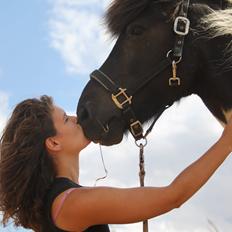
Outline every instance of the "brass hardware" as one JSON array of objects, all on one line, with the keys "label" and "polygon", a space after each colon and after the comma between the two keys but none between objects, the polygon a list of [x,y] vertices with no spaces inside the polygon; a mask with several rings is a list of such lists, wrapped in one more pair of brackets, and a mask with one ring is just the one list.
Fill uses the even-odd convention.
[{"label": "brass hardware", "polygon": [[180,79],[181,78],[177,77],[177,65],[176,61],[173,61],[172,63],[172,67],[173,77],[169,79],[169,86],[180,86]]},{"label": "brass hardware", "polygon": [[[126,95],[126,90],[128,89],[119,88],[119,92],[118,93],[114,95],[113,93],[112,95],[112,99],[117,107],[121,109],[123,109],[123,105],[127,103],[130,104],[132,103],[132,96],[128,97],[127,93]],[[122,102],[120,102],[119,97],[121,96],[123,97]]]},{"label": "brass hardware", "polygon": [[134,121],[136,122],[130,124],[130,128],[131,130],[130,129],[131,133],[135,136],[134,137],[142,136],[143,132],[143,130],[141,122],[137,120],[138,121]]}]

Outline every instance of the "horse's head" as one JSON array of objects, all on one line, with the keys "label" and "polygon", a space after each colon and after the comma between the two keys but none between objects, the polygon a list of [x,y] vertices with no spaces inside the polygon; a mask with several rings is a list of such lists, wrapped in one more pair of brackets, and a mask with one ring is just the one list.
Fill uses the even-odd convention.
[{"label": "horse's head", "polygon": [[[112,51],[107,59],[98,71],[92,74],[92,78],[85,87],[79,102],[77,111],[77,115],[87,137],[94,141],[107,145],[118,143],[122,140],[123,133],[129,128],[123,117],[123,111],[119,109],[118,102],[123,102],[127,97],[121,92],[116,100],[112,98],[112,93],[117,96],[117,87],[119,87],[127,89],[126,94],[133,97],[130,106],[139,121],[143,123],[152,117],[161,108],[177,100],[194,92],[194,86],[196,82],[196,76],[201,77],[204,73],[203,69],[204,61],[200,58],[201,54],[199,41],[195,40],[195,35],[193,29],[187,34],[188,25],[185,19],[175,20],[178,16],[183,17],[187,17],[190,21],[192,26],[196,26],[199,15],[204,14],[204,10],[195,10],[199,14],[194,16],[194,8],[197,3],[210,3],[215,4],[215,1],[190,1],[190,6],[188,1],[178,0],[174,1],[166,0],[115,0],[108,12],[106,17],[109,28],[113,35],[118,38]],[[170,85],[171,79],[175,73],[175,67],[177,67],[177,75],[180,79],[180,85],[174,86]],[[184,16],[182,11],[189,14]],[[126,101],[125,105],[130,104]],[[177,32],[174,32],[174,27]],[[179,53],[179,55],[172,54]]]}]

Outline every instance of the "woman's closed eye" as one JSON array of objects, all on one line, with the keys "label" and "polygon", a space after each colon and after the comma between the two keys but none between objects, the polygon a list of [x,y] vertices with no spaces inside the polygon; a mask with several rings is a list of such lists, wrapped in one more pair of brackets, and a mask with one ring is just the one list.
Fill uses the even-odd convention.
[{"label": "woman's closed eye", "polygon": [[66,124],[69,120],[69,118],[65,112],[64,114],[64,121]]}]

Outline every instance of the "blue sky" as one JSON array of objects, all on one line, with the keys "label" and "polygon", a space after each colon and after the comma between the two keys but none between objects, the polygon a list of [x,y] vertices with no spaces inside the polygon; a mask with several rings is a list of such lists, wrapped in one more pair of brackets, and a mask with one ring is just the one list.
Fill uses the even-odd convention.
[{"label": "blue sky", "polygon": [[42,0],[23,0],[21,1],[1,1],[0,6],[1,11],[0,18],[1,37],[0,40],[0,65],[1,75],[0,84],[1,91],[5,92],[10,95],[9,102],[10,106],[15,104],[25,98],[33,96],[38,96],[45,93],[54,96],[57,103],[63,105],[69,111],[74,110],[78,98],[83,87],[88,79],[80,77],[80,74],[71,75],[66,73],[64,64],[61,57],[51,46],[49,26],[49,13],[52,9],[52,1]]},{"label": "blue sky", "polygon": [[[102,16],[110,0],[26,0],[14,1],[0,1],[0,131],[2,130],[11,111],[18,102],[26,98],[47,94],[53,96],[56,103],[62,107],[68,112],[74,113],[81,92],[88,80],[90,72],[101,64],[107,56],[114,43],[102,25]],[[176,104],[161,117],[149,138],[149,142],[146,148],[146,184],[158,186],[169,184],[180,171],[203,153],[220,135],[222,128],[209,112],[198,97],[192,96]],[[232,212],[231,205],[232,188],[231,184],[232,168],[232,162],[231,157],[214,176],[206,186],[182,207],[150,221],[151,231],[167,232],[214,232],[212,223],[221,231],[232,231]],[[102,149],[109,174],[108,178],[99,184],[123,187],[138,186],[138,150],[130,136],[119,145]],[[99,146],[91,144],[81,155],[81,184],[86,185],[93,185],[97,177],[104,175],[99,152]],[[141,223],[132,225],[119,225],[111,226],[112,231],[121,232],[141,232]],[[18,231],[10,226],[0,231]],[[20,228],[19,231],[27,231]]]}]

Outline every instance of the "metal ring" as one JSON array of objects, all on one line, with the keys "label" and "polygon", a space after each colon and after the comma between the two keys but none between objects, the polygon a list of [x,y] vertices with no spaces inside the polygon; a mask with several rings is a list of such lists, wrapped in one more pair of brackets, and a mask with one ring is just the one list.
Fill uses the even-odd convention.
[{"label": "metal ring", "polygon": [[145,137],[142,138],[138,140],[135,140],[135,143],[137,147],[141,147],[142,145],[144,148],[147,144],[147,138]]},{"label": "metal ring", "polygon": [[168,51],[166,57],[172,60],[173,62],[174,60],[176,64],[180,63],[182,59],[182,55],[178,60],[176,60],[172,58],[170,58],[170,54],[174,51],[173,50],[169,50],[171,51]]}]

